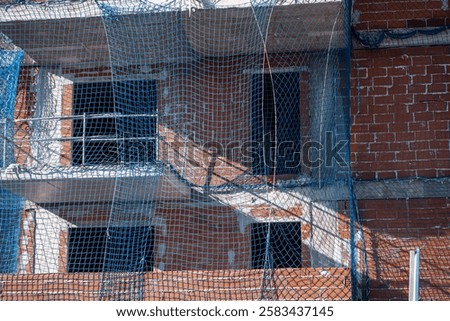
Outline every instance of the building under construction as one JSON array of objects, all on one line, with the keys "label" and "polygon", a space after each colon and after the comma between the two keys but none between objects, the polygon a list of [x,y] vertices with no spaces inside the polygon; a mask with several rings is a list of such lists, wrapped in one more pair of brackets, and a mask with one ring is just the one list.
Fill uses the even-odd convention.
[{"label": "building under construction", "polygon": [[447,1],[213,0],[36,0],[0,2],[0,237],[0,300],[402,300],[408,298],[409,250],[421,248],[420,298],[426,300],[450,300],[450,148],[450,51],[449,10]]}]

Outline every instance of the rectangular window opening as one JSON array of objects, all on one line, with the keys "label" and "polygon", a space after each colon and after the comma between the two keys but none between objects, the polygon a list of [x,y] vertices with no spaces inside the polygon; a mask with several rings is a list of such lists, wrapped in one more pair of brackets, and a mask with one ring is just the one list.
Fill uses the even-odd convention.
[{"label": "rectangular window opening", "polygon": [[251,119],[252,133],[252,143],[257,151],[252,158],[252,173],[258,175],[287,174],[299,174],[301,170],[301,133],[300,110],[300,72],[276,72],[272,73],[259,73],[252,75],[251,84],[252,91],[251,95],[252,115]]},{"label": "rectangular window opening", "polygon": [[157,84],[155,80],[135,80],[118,82],[114,84],[110,82],[78,83],[74,84],[73,114],[74,116],[72,134],[73,132],[72,165],[88,165],[128,163],[146,163],[155,161],[156,156],[157,96]]},{"label": "rectangular window opening", "polygon": [[154,227],[141,226],[139,227],[111,227],[108,229],[105,227],[86,227],[70,228],[68,236],[68,249],[67,272],[71,273],[78,272],[129,272],[152,271],[154,262]]},{"label": "rectangular window opening", "polygon": [[302,266],[301,245],[301,222],[283,222],[281,223],[256,223],[252,224],[251,234],[252,254],[252,268],[256,269],[269,268],[298,268]]}]

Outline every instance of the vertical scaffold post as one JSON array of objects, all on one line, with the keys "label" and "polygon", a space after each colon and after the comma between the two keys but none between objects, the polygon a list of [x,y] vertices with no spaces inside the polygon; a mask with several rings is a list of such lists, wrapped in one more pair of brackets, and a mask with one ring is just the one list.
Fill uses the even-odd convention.
[{"label": "vertical scaffold post", "polygon": [[86,165],[85,164],[85,156],[86,140],[85,142],[86,136],[86,113],[83,113],[82,134],[82,166]]},{"label": "vertical scaffold post", "polygon": [[417,248],[415,250],[411,250],[410,253],[410,262],[409,285],[409,301],[418,301],[419,299],[419,278],[420,272],[419,268],[420,264],[420,250],[421,249]]},{"label": "vertical scaffold post", "polygon": [[2,159],[2,163],[1,165],[2,167],[6,167],[6,153],[7,143],[6,139],[7,131],[7,120],[5,117],[3,120],[3,148]]}]

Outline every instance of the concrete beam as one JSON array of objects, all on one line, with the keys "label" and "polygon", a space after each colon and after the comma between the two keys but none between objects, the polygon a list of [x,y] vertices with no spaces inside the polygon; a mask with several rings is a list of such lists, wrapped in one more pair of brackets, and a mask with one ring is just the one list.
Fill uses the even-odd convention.
[{"label": "concrete beam", "polygon": [[[405,179],[370,181],[354,181],[354,188],[357,199],[403,199],[426,198],[443,198],[450,197],[450,177],[444,178],[427,178]],[[342,186],[330,185],[319,189],[315,187],[302,187],[291,190],[288,189],[280,191],[292,194],[301,199],[301,195],[313,201],[321,201],[344,200],[348,199],[348,191],[347,186]]]},{"label": "concrete beam", "polygon": [[[450,197],[450,178],[439,178],[435,179],[429,178],[419,178],[415,179],[382,180],[376,181],[354,181],[354,188],[357,199],[385,199],[430,198],[441,198]],[[290,190],[288,189],[280,191],[294,195],[300,199],[303,197],[313,201],[321,201],[344,200],[348,199],[348,189],[346,185],[342,186],[330,185],[325,186],[320,189],[316,187],[301,187]]]},{"label": "concrete beam", "polygon": [[430,179],[425,179],[407,179],[395,180],[373,181],[357,181],[354,183],[357,199],[398,199],[421,198],[441,198],[450,197],[450,178]]}]

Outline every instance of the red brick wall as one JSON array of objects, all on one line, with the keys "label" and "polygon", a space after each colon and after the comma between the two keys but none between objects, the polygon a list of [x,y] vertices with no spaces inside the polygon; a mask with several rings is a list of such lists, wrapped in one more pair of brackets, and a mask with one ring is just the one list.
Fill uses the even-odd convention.
[{"label": "red brick wall", "polygon": [[450,46],[435,46],[433,47],[421,47],[354,51],[352,62],[352,100],[351,104],[352,122],[352,138],[351,146],[354,177],[358,179],[375,179],[417,177],[441,177],[450,175],[450,154],[449,150],[450,130]]},{"label": "red brick wall", "polygon": [[[256,300],[261,299],[261,284],[262,270],[217,270],[213,271],[175,271],[146,273],[142,278],[140,285],[143,289],[144,300],[181,300],[185,301],[214,300]],[[0,275],[0,301],[17,300],[99,300],[101,293],[101,275],[93,273],[78,273],[76,274],[7,275]],[[276,290],[271,294],[275,300],[351,300],[350,273],[349,269],[329,268],[319,269],[277,269],[271,276]],[[136,278],[133,274],[130,279]]]},{"label": "red brick wall", "polygon": [[[351,81],[351,153],[354,178],[361,180],[386,179],[397,179],[413,177],[436,178],[450,177],[450,93],[450,46],[418,46],[383,49],[357,50],[352,51]],[[450,278],[448,272],[450,268],[450,204],[448,198],[436,198],[416,199],[359,200],[358,204],[364,230],[368,256],[370,287],[369,300],[404,300],[408,298],[409,252],[418,246],[421,250],[420,297],[424,300],[449,300]],[[358,30],[435,27],[449,25],[449,9],[444,8],[443,1],[391,1],[355,0],[354,6],[353,26]]]},{"label": "red brick wall", "polygon": [[[155,233],[154,254],[154,268],[166,271],[171,270],[201,270],[224,269],[243,269],[251,267],[251,234],[249,225],[241,226],[241,216],[231,207],[217,204],[181,203],[175,201],[168,203],[154,203],[152,218],[147,221],[140,217],[146,214],[136,214],[136,221],[140,219],[140,224],[151,224],[154,228]],[[76,221],[71,221],[69,216],[64,217],[79,227],[100,226],[106,226],[110,217],[110,213],[105,211],[96,211],[93,206],[90,212],[76,215]],[[59,236],[60,245],[58,266],[59,272],[65,272],[67,264],[67,249],[68,235],[67,230],[62,230]],[[22,237],[30,237],[30,232]]]},{"label": "red brick wall", "polygon": [[[22,68],[19,75],[17,92],[14,110],[14,119],[28,119],[33,116],[36,102],[36,93],[31,88],[36,81],[37,69],[35,68]],[[29,141],[32,131],[29,121],[19,121],[14,124],[14,139],[15,151],[14,149],[16,163],[21,164],[30,164],[32,161],[32,156],[31,145]]]},{"label": "red brick wall", "polygon": [[391,0],[355,0],[353,9],[357,17],[355,27],[360,30],[375,29],[409,28],[424,27],[432,27],[448,25],[450,21],[448,9],[443,10],[443,0],[399,0],[395,1]]},{"label": "red brick wall", "polygon": [[369,300],[408,300],[409,264],[409,251],[418,247],[421,251],[420,274],[420,299],[425,300],[450,300],[450,199],[446,198],[437,198],[433,199],[383,200],[359,200],[358,204],[364,227],[369,266],[370,289]]},{"label": "red brick wall", "polygon": [[[156,205],[153,222],[155,226],[155,246],[154,250],[155,256],[154,266],[163,270],[201,270],[224,269],[243,269],[251,267],[251,244],[249,227],[242,230],[239,225],[238,214],[230,207],[213,205],[202,207],[171,203],[165,209],[163,205]],[[234,256],[231,261],[229,255]]]},{"label": "red brick wall", "polygon": [[[197,67],[192,65],[173,67],[168,67],[167,71],[172,76],[158,82],[158,107],[161,115],[159,131],[163,138],[160,143],[160,158],[172,164],[187,179],[194,184],[215,186],[227,183],[249,170],[250,161],[249,144],[251,140],[251,93],[251,84],[252,72],[262,72],[260,57],[250,56],[210,59],[203,59]],[[302,139],[306,142],[310,127],[309,111],[310,107],[311,84],[308,72],[302,72],[300,78],[300,102]],[[308,66],[314,59],[314,55],[293,53],[276,55],[269,57],[271,68],[291,68]],[[308,168],[302,167],[302,173],[309,173]],[[188,141],[183,143],[183,139]]]},{"label": "red brick wall", "polygon": [[[70,140],[72,137],[72,121],[70,118],[68,119],[61,120],[61,137],[69,139],[66,141],[62,141],[61,146],[61,152],[60,161],[61,165],[66,166],[70,166],[72,158],[72,143]],[[73,101],[73,85],[63,85],[62,102],[62,107],[61,116],[65,116],[69,117],[72,115]]]}]

